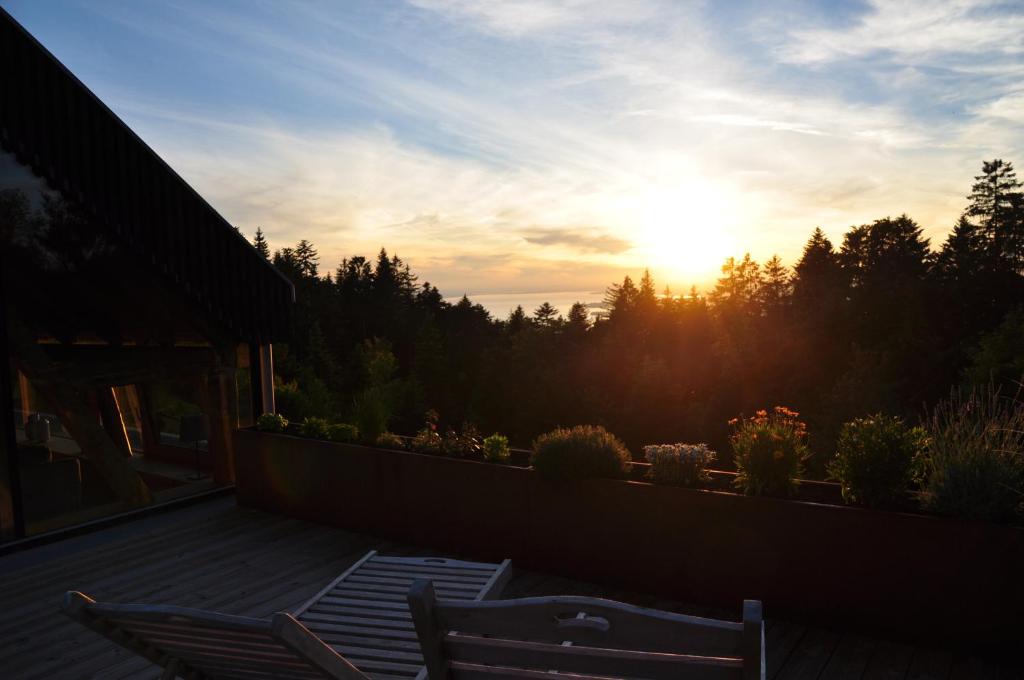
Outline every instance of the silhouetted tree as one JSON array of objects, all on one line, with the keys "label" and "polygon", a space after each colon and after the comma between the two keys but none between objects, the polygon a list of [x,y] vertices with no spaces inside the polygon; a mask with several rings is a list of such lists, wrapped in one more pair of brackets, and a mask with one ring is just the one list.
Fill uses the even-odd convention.
[{"label": "silhouetted tree", "polygon": [[534,311],[534,319],[541,327],[550,327],[556,324],[558,312],[550,303],[545,301]]},{"label": "silhouetted tree", "polygon": [[270,252],[268,244],[260,227],[257,228],[253,241],[253,245],[257,252],[265,259],[270,260]]}]

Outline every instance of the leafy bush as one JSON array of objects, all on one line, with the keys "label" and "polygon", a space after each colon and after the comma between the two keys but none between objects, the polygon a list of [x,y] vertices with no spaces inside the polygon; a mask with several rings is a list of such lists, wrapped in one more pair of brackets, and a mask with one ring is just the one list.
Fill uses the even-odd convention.
[{"label": "leafy bush", "polygon": [[487,462],[496,463],[503,463],[508,461],[510,457],[510,451],[507,437],[497,433],[495,433],[483,440],[483,450],[484,458]]},{"label": "leafy bush", "polygon": [[736,486],[749,495],[766,495],[785,496],[792,495],[798,484],[797,479],[803,473],[803,465],[810,452],[806,444],[806,424],[796,419],[800,414],[782,406],[776,406],[770,414],[764,410],[757,411],[754,418],[738,418],[729,422],[735,429],[730,438],[737,470]]},{"label": "leafy bush", "polygon": [[441,436],[437,431],[437,424],[439,417],[438,413],[432,409],[426,412],[426,421],[424,427],[417,432],[410,445],[413,450],[418,452],[436,455],[443,453],[443,441]]},{"label": "leafy bush", "polygon": [[894,506],[906,499],[913,480],[913,461],[925,445],[926,437],[923,428],[910,428],[899,418],[877,414],[869,417],[854,420],[843,425],[838,439],[836,455],[827,468],[829,475],[840,483],[844,500],[849,503],[859,503],[872,507]]},{"label": "leafy bush", "polygon": [[276,413],[264,413],[257,418],[256,425],[257,430],[268,432],[275,432],[279,433],[284,431],[288,427],[289,421],[284,416]]},{"label": "leafy bush", "polygon": [[359,440],[359,431],[356,426],[348,423],[340,423],[329,426],[327,436],[328,439],[335,442],[354,442]]},{"label": "leafy bush", "polygon": [[482,442],[478,431],[472,424],[464,424],[461,431],[448,430],[442,439],[441,446],[446,455],[457,457],[474,457],[482,453]]},{"label": "leafy bush", "polygon": [[399,436],[390,432],[384,432],[375,440],[375,445],[382,448],[401,450],[406,449],[405,440]]},{"label": "leafy bush", "polygon": [[549,479],[560,480],[595,478],[619,478],[625,476],[631,457],[625,446],[620,440],[600,426],[581,425],[568,429],[560,428],[539,437],[534,442],[531,463],[538,474]]},{"label": "leafy bush", "polygon": [[926,425],[930,442],[915,460],[915,473],[921,487],[920,500],[924,509],[942,514],[992,521],[1011,521],[1024,517],[1024,403],[1015,398],[1002,397],[992,384],[965,394],[955,390],[949,398],[939,403],[932,412]]},{"label": "leafy bush", "polygon": [[689,487],[701,487],[711,480],[706,468],[716,459],[716,453],[703,443],[697,444],[676,444],[650,445],[643,447],[645,460],[651,464],[649,475],[656,483],[677,485]]},{"label": "leafy bush", "polygon": [[330,425],[326,419],[315,417],[306,417],[303,421],[299,429],[299,434],[303,437],[314,439],[329,439]]},{"label": "leafy bush", "polygon": [[357,399],[355,405],[355,416],[356,426],[363,440],[368,443],[374,443],[379,436],[386,432],[391,415],[391,409],[384,395],[375,389],[367,389]]}]

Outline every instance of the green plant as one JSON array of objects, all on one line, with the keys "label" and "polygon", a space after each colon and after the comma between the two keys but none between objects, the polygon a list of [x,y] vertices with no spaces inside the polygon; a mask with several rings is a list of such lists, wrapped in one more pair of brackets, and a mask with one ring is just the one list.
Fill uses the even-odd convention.
[{"label": "green plant", "polygon": [[920,499],[923,508],[937,513],[990,521],[1011,521],[1024,517],[1024,405],[1018,398],[1003,397],[997,388],[991,384],[965,393],[957,390],[933,409],[926,424],[929,440],[928,445],[915,460],[915,473],[921,488]]},{"label": "green plant", "polygon": [[279,433],[284,431],[290,422],[283,416],[276,413],[264,413],[257,418],[256,425],[257,430],[267,432],[275,432]]},{"label": "green plant", "polygon": [[796,490],[804,462],[810,456],[806,441],[806,425],[797,419],[800,414],[782,406],[776,406],[770,414],[765,410],[757,411],[754,418],[739,418],[729,421],[735,430],[730,438],[737,470],[736,486],[749,495],[790,496]]},{"label": "green plant", "polygon": [[405,440],[401,437],[391,432],[384,432],[375,440],[375,445],[382,448],[402,450],[406,448]]},{"label": "green plant", "polygon": [[354,442],[359,440],[359,430],[355,425],[347,423],[341,423],[330,425],[328,429],[327,438],[335,442]]},{"label": "green plant", "polygon": [[479,455],[482,451],[482,442],[477,429],[471,424],[464,424],[461,431],[448,430],[442,439],[441,446],[446,455],[457,457],[471,457]]},{"label": "green plant", "polygon": [[652,465],[648,475],[657,483],[694,487],[704,486],[711,480],[706,468],[716,459],[716,453],[705,444],[679,444],[649,445],[644,447],[644,459]]},{"label": "green plant", "polygon": [[913,481],[913,462],[926,443],[924,428],[907,426],[901,418],[877,414],[869,417],[854,420],[843,425],[838,438],[836,455],[827,467],[828,474],[840,483],[843,499],[849,503],[858,503],[871,507],[897,506],[906,498]]},{"label": "green plant", "polygon": [[497,433],[495,433],[483,440],[483,450],[484,458],[487,462],[496,463],[504,463],[508,461],[510,457],[510,451],[507,437]]},{"label": "green plant", "polygon": [[548,479],[559,480],[594,478],[621,478],[626,474],[631,457],[629,451],[620,440],[600,426],[580,425],[568,429],[560,428],[540,436],[534,441],[531,463],[538,474]]},{"label": "green plant", "polygon": [[431,409],[425,415],[426,422],[423,428],[417,432],[410,444],[411,449],[418,452],[436,455],[443,453],[443,441],[441,436],[437,431],[437,424],[439,417],[438,413]]},{"label": "green plant", "polygon": [[300,426],[299,430],[299,434],[303,437],[314,439],[329,439],[330,425],[325,418],[313,417],[306,417]]}]

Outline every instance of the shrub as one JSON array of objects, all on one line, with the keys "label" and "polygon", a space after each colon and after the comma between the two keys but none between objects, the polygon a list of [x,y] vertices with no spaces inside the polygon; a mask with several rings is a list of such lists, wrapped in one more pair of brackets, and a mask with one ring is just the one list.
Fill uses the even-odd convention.
[{"label": "shrub", "polygon": [[325,419],[316,417],[306,417],[303,421],[299,429],[299,434],[303,437],[314,439],[328,439],[330,430],[330,425]]},{"label": "shrub", "polygon": [[915,460],[915,473],[921,487],[920,500],[923,508],[937,513],[990,521],[1011,521],[1022,518],[1024,495],[1024,403],[1015,398],[1002,397],[992,384],[965,394],[955,391],[932,411],[926,425],[929,438],[928,445]]},{"label": "shrub", "polygon": [[495,433],[483,440],[483,450],[484,458],[487,462],[496,463],[504,463],[508,461],[510,457],[510,451],[507,437],[497,433]]},{"label": "shrub", "polygon": [[378,447],[391,449],[404,450],[406,446],[404,439],[397,435],[390,432],[384,432],[376,439],[375,444]]},{"label": "shrub", "polygon": [[390,407],[385,396],[379,389],[367,389],[357,399],[355,405],[355,414],[356,426],[363,440],[371,444],[375,443],[378,437],[386,431],[391,415]]},{"label": "shrub", "polygon": [[539,437],[534,442],[531,463],[538,474],[549,479],[560,480],[595,478],[619,478],[625,476],[631,458],[629,452],[620,440],[600,426],[581,425],[568,429],[560,428]]},{"label": "shrub", "polygon": [[476,428],[470,424],[464,424],[461,431],[448,430],[442,439],[441,446],[446,455],[458,457],[473,457],[479,455],[482,451],[482,441]]},{"label": "shrub", "polygon": [[413,450],[418,452],[436,455],[443,453],[443,441],[441,436],[437,431],[437,422],[439,418],[437,412],[433,410],[429,410],[426,414],[426,421],[424,427],[417,432],[410,445]]},{"label": "shrub", "polygon": [[647,445],[643,448],[645,460],[651,464],[649,475],[656,483],[677,485],[689,487],[701,487],[711,480],[706,468],[716,459],[716,454],[705,443],[695,444],[676,443],[678,444]]},{"label": "shrub", "polygon": [[799,413],[778,405],[770,414],[764,410],[757,411],[754,418],[737,418],[729,422],[735,429],[730,438],[737,470],[736,486],[749,495],[768,495],[785,496],[792,495],[798,485],[797,478],[802,474],[804,461],[809,457],[809,451],[806,442],[806,425],[797,419]]},{"label": "shrub", "polygon": [[328,439],[335,442],[354,442],[359,440],[359,431],[356,426],[348,423],[340,423],[329,426],[327,436]]},{"label": "shrub", "polygon": [[877,414],[869,417],[854,420],[843,425],[838,438],[836,455],[827,468],[829,475],[840,483],[843,499],[849,503],[858,503],[873,507],[897,505],[906,498],[913,480],[913,461],[925,444],[926,436],[923,428],[910,428],[899,418]]},{"label": "shrub", "polygon": [[257,418],[256,425],[257,430],[268,432],[275,432],[279,433],[284,431],[288,426],[289,422],[284,416],[276,413],[264,413]]}]

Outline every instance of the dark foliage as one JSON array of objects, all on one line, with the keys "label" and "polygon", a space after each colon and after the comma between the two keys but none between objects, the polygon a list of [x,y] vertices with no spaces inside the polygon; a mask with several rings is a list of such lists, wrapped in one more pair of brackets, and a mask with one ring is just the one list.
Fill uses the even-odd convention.
[{"label": "dark foliage", "polygon": [[625,476],[630,458],[629,452],[621,441],[602,427],[585,425],[568,428],[560,428],[540,436],[534,443],[531,464],[539,475],[555,481],[595,478],[619,478]]},{"label": "dark foliage", "polygon": [[450,305],[430,283],[419,284],[403,260],[382,250],[374,260],[356,256],[343,261],[331,275],[320,275],[317,251],[307,240],[274,253],[271,260],[296,284],[295,334],[290,346],[276,348],[280,411],[294,422],[310,415],[358,424],[364,439],[387,429],[411,435],[422,427],[422,413],[434,408],[440,415],[435,435],[471,422],[485,432],[500,431],[520,446],[565,422],[601,422],[635,449],[659,441],[704,441],[719,451],[729,450],[727,419],[767,404],[789,404],[809,425],[807,475],[823,478],[843,422],[881,411],[916,423],[924,406],[947,396],[952,385],[996,379],[1007,383],[1020,378],[1021,308],[1024,304],[1024,203],[1011,164],[997,160],[984,165],[968,199],[970,203],[946,240],[934,251],[917,223],[905,215],[851,228],[837,246],[817,228],[792,270],[775,257],[761,264],[748,257],[727,260],[717,285],[705,295],[659,296],[649,273],[608,288],[606,317],[592,324],[582,304],[559,312],[544,304],[531,316],[521,308],[500,321],[466,297]]}]

